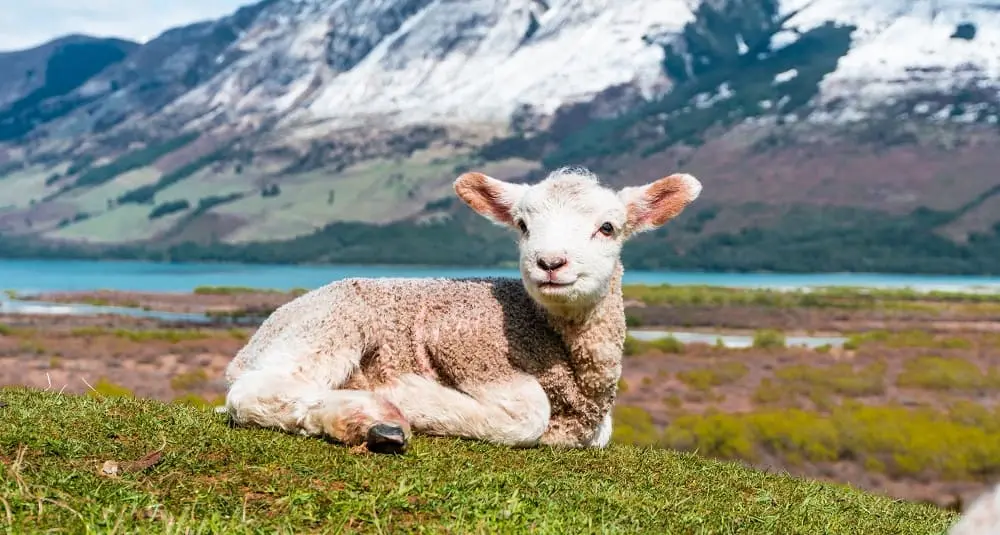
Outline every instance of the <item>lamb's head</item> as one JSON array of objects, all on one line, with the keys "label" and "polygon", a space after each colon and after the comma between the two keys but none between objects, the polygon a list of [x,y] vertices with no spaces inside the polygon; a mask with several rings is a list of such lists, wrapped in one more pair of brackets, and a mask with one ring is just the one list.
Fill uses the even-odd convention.
[{"label": "lamb's head", "polygon": [[563,168],[552,173],[542,181],[534,185],[507,183],[476,172],[465,173],[455,181],[457,195],[472,208],[495,223],[509,227],[519,233],[520,269],[527,290],[534,299],[550,310],[590,306],[604,296],[617,269],[623,242],[633,235],[658,227],[676,216],[701,193],[701,183],[688,174],[675,174],[642,186],[628,187],[616,191],[600,185],[596,177],[585,169]]}]

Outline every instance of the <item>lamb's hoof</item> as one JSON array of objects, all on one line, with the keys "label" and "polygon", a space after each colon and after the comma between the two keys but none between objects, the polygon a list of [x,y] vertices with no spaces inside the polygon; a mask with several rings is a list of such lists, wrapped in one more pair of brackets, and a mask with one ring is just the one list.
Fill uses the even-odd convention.
[{"label": "lamb's hoof", "polygon": [[367,434],[366,445],[368,450],[375,453],[396,454],[401,454],[405,452],[407,445],[407,441],[404,431],[400,426],[389,424],[376,424],[368,430]]}]

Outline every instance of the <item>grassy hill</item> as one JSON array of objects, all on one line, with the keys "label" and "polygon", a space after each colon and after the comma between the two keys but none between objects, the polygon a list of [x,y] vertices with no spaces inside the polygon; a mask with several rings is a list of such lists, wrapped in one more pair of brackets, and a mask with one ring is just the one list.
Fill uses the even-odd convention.
[{"label": "grassy hill", "polygon": [[[202,409],[125,397],[95,398],[10,388],[0,390],[0,513],[12,533],[59,528],[69,531],[113,533],[152,530],[158,532],[405,532],[672,533],[759,533],[944,534],[954,515],[929,506],[897,501],[841,486],[796,479],[664,450],[616,445],[604,451],[514,450],[454,439],[416,439],[408,456],[386,457],[360,453],[324,441],[261,430],[231,429],[223,417]],[[130,463],[155,450],[163,454],[152,466],[130,470]],[[101,474],[105,461],[116,461],[123,470],[116,476]]]}]

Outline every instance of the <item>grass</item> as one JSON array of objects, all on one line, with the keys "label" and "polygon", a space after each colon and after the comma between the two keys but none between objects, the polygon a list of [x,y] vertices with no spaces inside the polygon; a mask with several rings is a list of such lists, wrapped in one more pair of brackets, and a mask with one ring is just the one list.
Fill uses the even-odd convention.
[{"label": "grass", "polygon": [[120,242],[139,241],[151,238],[158,233],[169,229],[184,215],[179,213],[150,221],[148,217],[150,209],[148,206],[134,205],[121,205],[112,210],[99,213],[87,219],[73,223],[68,226],[48,231],[45,235],[52,238],[105,244]]},{"label": "grass", "polygon": [[[359,454],[324,441],[263,430],[229,428],[222,417],[204,409],[123,397],[69,396],[10,387],[0,391],[5,407],[0,409],[0,511],[7,533],[54,531],[111,533],[138,532],[261,533],[365,532],[560,533],[844,533],[861,534],[944,533],[956,516],[928,505],[902,502],[841,486],[765,473],[684,453],[620,445],[601,451],[518,450],[453,439],[415,439],[407,456],[387,457]],[[162,458],[153,466],[106,477],[100,471],[109,459],[123,465],[162,448]]]},{"label": "grass", "polygon": [[[455,176],[453,167],[469,162],[466,155],[452,153],[440,154],[434,151],[420,151],[400,160],[378,159],[357,163],[331,176],[328,171],[309,171],[283,176],[280,196],[267,198],[255,194],[218,208],[213,213],[236,215],[249,222],[227,237],[234,242],[249,242],[264,239],[282,240],[309,234],[333,221],[354,221],[378,224],[417,214],[428,202],[452,195],[451,184]],[[231,181],[244,186],[245,178],[237,176]]]}]

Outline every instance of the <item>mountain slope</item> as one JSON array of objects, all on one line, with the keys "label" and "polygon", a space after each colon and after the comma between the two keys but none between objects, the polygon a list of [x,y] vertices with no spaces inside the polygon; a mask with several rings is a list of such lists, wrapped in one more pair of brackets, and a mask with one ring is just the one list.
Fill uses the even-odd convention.
[{"label": "mountain slope", "polygon": [[102,39],[79,35],[73,35],[52,41],[25,51],[0,53],[0,72],[5,73],[0,83],[0,140],[14,140],[31,132],[35,125],[46,120],[59,111],[48,109],[44,104],[47,100],[59,98],[75,90],[96,74],[124,59],[128,54],[138,48],[138,44],[120,39]]},{"label": "mountain slope", "polygon": [[[5,75],[0,81],[0,108],[4,108],[44,89],[35,99],[40,99],[58,95],[77,88],[80,84],[104,68],[118,61],[130,52],[138,48],[138,44],[118,39],[103,39],[80,35],[70,35],[23,51],[0,52],[0,69]],[[64,69],[71,70],[67,73],[57,72]]]},{"label": "mountain slope", "polygon": [[[0,146],[0,157],[22,167],[8,170],[0,185],[20,193],[0,206],[0,233],[53,243],[127,244],[128,255],[199,241],[197,256],[259,256],[253,244],[292,239],[295,259],[349,223],[384,239],[387,223],[412,227],[456,217],[465,207],[439,201],[453,196],[449,184],[460,171],[474,166],[506,179],[532,178],[558,165],[587,164],[615,185],[632,185],[681,169],[697,174],[707,186],[701,199],[673,228],[643,240],[643,264],[742,269],[804,269],[815,265],[814,242],[837,249],[837,236],[869,230],[880,237],[852,240],[849,251],[819,255],[838,269],[894,269],[920,263],[925,270],[976,271],[990,265],[1000,214],[996,210],[1000,99],[1000,2],[964,0],[717,0],[690,3],[676,0],[520,0],[457,2],[446,0],[266,0],[227,17],[166,32],[78,87],[39,106],[57,110],[24,136]],[[334,247],[320,257],[333,262],[352,256]],[[802,243],[776,256],[775,246]],[[472,222],[468,235],[489,231]],[[758,232],[767,248],[755,253]]]}]

